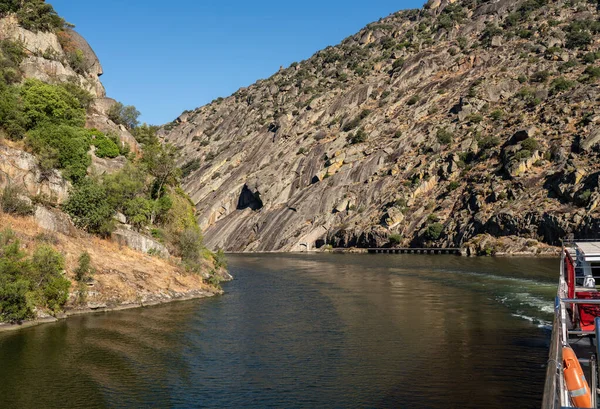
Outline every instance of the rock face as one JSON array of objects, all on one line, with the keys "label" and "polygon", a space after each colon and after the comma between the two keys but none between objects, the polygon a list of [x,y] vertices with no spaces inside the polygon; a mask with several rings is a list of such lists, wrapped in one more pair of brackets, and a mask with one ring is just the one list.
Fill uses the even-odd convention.
[{"label": "rock face", "polygon": [[39,196],[54,203],[59,204],[63,202],[67,199],[70,186],[69,182],[62,178],[60,172],[55,170],[44,172],[39,168],[37,159],[31,154],[4,145],[0,145],[0,188],[4,188],[9,184],[20,186],[25,188],[30,196]]},{"label": "rock face", "polygon": [[[496,236],[518,235],[556,245],[567,234],[588,234],[598,222],[598,152],[599,90],[594,59],[600,37],[586,29],[582,39],[573,34],[576,20],[598,20],[598,12],[592,4],[551,3],[512,1],[483,2],[431,0],[426,9],[399,12],[370,25],[342,42],[232,95],[185,114],[163,128],[162,137],[182,149],[182,164],[195,162],[197,170],[185,178],[185,188],[195,202],[208,245],[236,251],[300,251],[327,243],[336,246],[387,246],[389,235],[402,235],[405,245],[459,246],[481,233]],[[578,181],[571,175],[583,168],[586,176]]]},{"label": "rock face", "polygon": [[69,38],[69,42],[78,50],[82,52],[84,57],[85,71],[78,73],[67,64],[68,58],[56,34],[42,31],[35,32],[29,31],[19,26],[14,15],[0,19],[0,38],[13,40],[22,43],[29,57],[24,60],[21,67],[24,72],[26,78],[35,78],[48,83],[65,82],[75,79],[83,89],[87,90],[94,96],[100,98],[105,97],[105,90],[98,77],[103,74],[99,60],[85,39],[73,30],[65,30],[66,34]]},{"label": "rock face", "polygon": [[141,252],[146,253],[153,252],[165,258],[169,257],[169,253],[165,246],[150,237],[137,232],[126,226],[119,226],[112,234],[113,240],[120,244]]}]

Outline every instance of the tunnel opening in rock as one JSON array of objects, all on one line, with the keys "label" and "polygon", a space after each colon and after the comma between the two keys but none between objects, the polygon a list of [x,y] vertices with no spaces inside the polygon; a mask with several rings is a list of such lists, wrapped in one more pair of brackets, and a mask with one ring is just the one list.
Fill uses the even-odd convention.
[{"label": "tunnel opening in rock", "polygon": [[246,184],[243,188],[238,201],[237,210],[243,210],[249,208],[255,211],[263,208],[263,203],[260,197],[260,192],[252,192]]}]

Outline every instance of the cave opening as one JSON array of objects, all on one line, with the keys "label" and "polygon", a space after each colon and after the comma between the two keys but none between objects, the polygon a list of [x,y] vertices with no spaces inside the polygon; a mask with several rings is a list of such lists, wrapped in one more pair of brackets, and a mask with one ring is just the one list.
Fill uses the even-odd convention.
[{"label": "cave opening", "polygon": [[260,197],[260,193],[258,191],[254,193],[245,184],[238,200],[237,210],[243,210],[249,208],[255,211],[263,208],[263,203]]}]

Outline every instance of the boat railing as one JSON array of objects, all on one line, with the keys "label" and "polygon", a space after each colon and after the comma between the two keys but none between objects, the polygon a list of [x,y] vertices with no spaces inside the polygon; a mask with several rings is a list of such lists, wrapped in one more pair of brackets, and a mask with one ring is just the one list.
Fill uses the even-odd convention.
[{"label": "boat railing", "polygon": [[561,339],[564,337],[563,333],[562,324],[560,317],[563,309],[561,300],[558,296],[555,301],[555,315],[553,323],[552,339],[550,345],[549,357],[547,365],[546,380],[544,391],[542,406],[543,409],[558,409],[563,407],[563,403],[568,402],[562,395],[563,388],[562,385],[563,380],[562,373],[562,347],[565,340]]},{"label": "boat railing", "polygon": [[[585,304],[600,305],[600,299],[576,299],[555,297],[555,314],[550,345],[542,407],[544,409],[560,409],[573,408],[570,404],[568,392],[564,384],[564,378],[562,375],[563,364],[562,347],[568,344],[568,335],[594,335],[596,339],[600,339],[600,317],[595,317],[595,327],[594,331],[590,331],[568,330],[566,326],[566,305],[570,305]],[[598,383],[597,374],[598,357],[600,357],[600,343],[596,341],[596,354],[589,359],[580,359],[580,362],[590,365],[593,408],[597,407],[598,392],[594,386]]]}]

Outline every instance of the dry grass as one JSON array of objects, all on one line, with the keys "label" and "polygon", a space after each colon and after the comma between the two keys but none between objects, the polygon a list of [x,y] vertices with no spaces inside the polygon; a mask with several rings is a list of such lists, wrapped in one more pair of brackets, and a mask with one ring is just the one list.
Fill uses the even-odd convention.
[{"label": "dry grass", "polygon": [[[97,271],[94,277],[96,283],[88,294],[88,301],[100,302],[135,303],[150,295],[163,294],[171,292],[183,293],[195,290],[215,291],[212,287],[205,283],[200,275],[187,273],[173,261],[165,260],[135,251],[111,241],[81,233],[78,238],[56,233],[48,233],[38,226],[32,217],[16,217],[6,214],[0,213],[0,231],[8,227],[16,233],[26,250],[30,252],[42,242],[38,239],[42,233],[51,238],[51,244],[65,256],[67,275],[73,282],[73,289],[77,288],[74,278],[74,270],[78,265],[78,260],[81,254],[86,251],[90,254],[93,266]],[[206,269],[212,268],[207,262]]]}]

